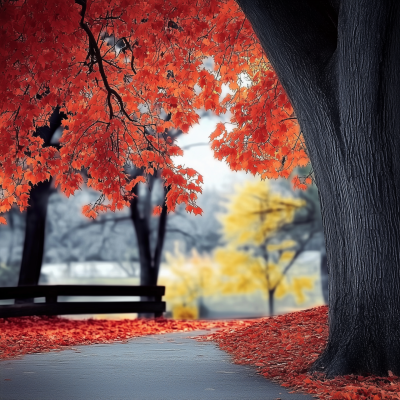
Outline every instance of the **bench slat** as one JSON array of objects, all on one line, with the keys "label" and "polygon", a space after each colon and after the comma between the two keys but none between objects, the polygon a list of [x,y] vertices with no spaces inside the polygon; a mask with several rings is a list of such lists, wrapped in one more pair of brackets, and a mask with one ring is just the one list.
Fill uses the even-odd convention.
[{"label": "bench slat", "polygon": [[62,296],[143,296],[162,297],[165,293],[165,286],[145,286],[111,285],[39,285],[36,286],[4,287],[0,288],[0,299],[32,298],[37,297]]},{"label": "bench slat", "polygon": [[0,318],[40,315],[54,315],[77,314],[92,314],[115,313],[156,313],[156,315],[160,315],[166,311],[166,303],[163,301],[159,302],[145,301],[139,302],[65,302],[50,304],[42,303],[6,305],[0,306]]}]

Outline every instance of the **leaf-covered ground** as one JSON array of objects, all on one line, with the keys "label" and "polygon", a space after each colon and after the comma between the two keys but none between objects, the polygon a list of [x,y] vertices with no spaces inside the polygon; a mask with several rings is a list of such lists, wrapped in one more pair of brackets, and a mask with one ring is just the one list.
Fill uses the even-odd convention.
[{"label": "leaf-covered ground", "polygon": [[162,318],[156,319],[97,320],[92,319],[82,320],[71,320],[64,318],[41,316],[43,317],[33,316],[34,317],[0,318],[0,359],[13,358],[20,355],[38,352],[44,352],[52,350],[60,350],[66,347],[80,345],[100,343],[109,343],[146,335],[199,330],[209,330],[215,328],[235,329],[250,325],[251,321],[189,321],[171,320]]},{"label": "leaf-covered ground", "polygon": [[347,376],[329,380],[325,380],[322,374],[311,376],[307,374],[307,370],[325,346],[328,334],[327,313],[328,307],[324,306],[270,318],[261,318],[256,320],[222,321],[189,321],[169,320],[161,318],[156,320],[71,320],[55,317],[27,317],[0,319],[0,359],[12,358],[29,353],[57,350],[76,345],[113,342],[145,335],[219,328],[217,332],[204,336],[196,336],[197,340],[206,341],[215,341],[221,349],[231,354],[235,363],[255,366],[262,375],[296,391],[301,391],[309,393],[320,399],[357,400],[400,400],[400,378],[393,376],[385,378],[353,376]]},{"label": "leaf-covered ground", "polygon": [[219,347],[233,356],[235,363],[256,366],[261,374],[267,378],[279,382],[283,386],[315,395],[320,399],[369,400],[378,400],[382,399],[395,400],[400,399],[400,378],[393,376],[387,378],[367,377],[350,375],[329,380],[325,380],[322,374],[311,376],[306,373],[308,369],[325,347],[328,336],[328,306],[323,306],[307,310],[269,318],[263,318],[256,321],[249,326],[224,332],[220,331],[207,336],[199,336],[198,340],[212,340],[218,343]]}]

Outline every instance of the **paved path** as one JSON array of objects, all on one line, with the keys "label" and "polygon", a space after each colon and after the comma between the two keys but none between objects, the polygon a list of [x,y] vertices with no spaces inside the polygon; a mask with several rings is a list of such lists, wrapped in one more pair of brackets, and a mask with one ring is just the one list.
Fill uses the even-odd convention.
[{"label": "paved path", "polygon": [[257,375],[252,367],[233,364],[229,355],[221,350],[213,342],[198,342],[187,337],[208,333],[203,331],[148,336],[131,339],[126,343],[101,344],[82,346],[57,352],[29,354],[16,359],[0,361],[0,400],[272,400],[276,399],[289,400],[312,400],[312,395],[290,394],[288,390]]}]

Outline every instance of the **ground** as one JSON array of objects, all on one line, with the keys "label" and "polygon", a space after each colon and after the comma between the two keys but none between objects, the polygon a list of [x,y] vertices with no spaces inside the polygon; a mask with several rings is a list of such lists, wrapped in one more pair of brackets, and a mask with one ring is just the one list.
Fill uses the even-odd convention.
[{"label": "ground", "polygon": [[301,391],[315,395],[320,399],[367,400],[400,400],[400,378],[395,376],[385,378],[356,376],[352,375],[328,380],[321,374],[311,375],[306,372],[325,346],[328,337],[327,306],[315,308],[283,315],[252,320],[212,321],[184,321],[164,319],[150,320],[141,319],[116,321],[110,320],[71,320],[55,317],[28,317],[0,319],[0,359],[9,359],[28,353],[49,351],[53,349],[61,349],[80,344],[109,343],[145,335],[198,330],[218,330],[207,336],[199,336],[197,340],[202,341],[214,340],[220,348],[233,356],[235,363],[251,365],[257,367],[261,375],[296,391]]}]

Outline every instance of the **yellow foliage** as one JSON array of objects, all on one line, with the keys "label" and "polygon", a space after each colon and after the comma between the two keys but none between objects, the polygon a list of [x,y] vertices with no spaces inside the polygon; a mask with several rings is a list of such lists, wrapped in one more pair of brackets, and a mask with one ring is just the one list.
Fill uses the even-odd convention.
[{"label": "yellow foliage", "polygon": [[268,290],[272,290],[273,289],[282,283],[283,280],[286,280],[286,276],[282,273],[283,268],[275,264],[270,262],[267,269],[266,273],[268,282]]},{"label": "yellow foliage", "polygon": [[[270,262],[267,264],[265,260],[260,257],[253,257],[250,252],[238,250],[236,248],[226,247],[215,250],[215,260],[220,266],[220,290],[221,294],[250,294],[259,291],[267,298],[270,291],[276,288],[275,297],[279,299],[290,294],[294,295],[297,303],[300,304],[304,302],[306,298],[303,292],[306,288],[312,290],[316,277],[296,277],[289,279],[283,272],[287,262],[282,262],[282,256],[278,264]],[[290,261],[294,255],[294,252],[286,252],[285,261]]]},{"label": "yellow foliage", "polygon": [[295,255],[296,252],[294,251],[284,251],[280,256],[279,261],[280,263],[289,262],[292,260]]},{"label": "yellow foliage", "polygon": [[228,213],[220,218],[223,224],[223,228],[224,234],[227,240],[238,245],[249,243],[259,245],[265,242],[265,240],[277,231],[284,224],[292,222],[296,210],[306,204],[303,200],[291,198],[284,198],[279,194],[271,193],[268,183],[264,181],[251,181],[237,189],[237,194],[233,196],[228,206]]},{"label": "yellow foliage", "polygon": [[306,299],[303,291],[304,289],[308,289],[312,290],[312,289],[314,285],[315,277],[295,277],[297,278],[293,278],[292,289],[293,292],[296,298],[296,300],[299,304],[303,303]]},{"label": "yellow foliage", "polygon": [[[226,294],[237,293],[250,293],[260,290],[266,296],[270,296],[272,291],[277,298],[281,298],[292,293],[300,304],[305,301],[304,289],[312,289],[315,278],[309,277],[293,278],[290,282],[284,272],[286,266],[295,258],[296,252],[292,250],[297,244],[294,240],[285,240],[279,243],[265,245],[282,226],[293,221],[296,210],[305,205],[305,201],[292,198],[284,198],[279,194],[271,192],[268,182],[260,181],[248,182],[237,190],[227,207],[229,212],[220,218],[223,225],[224,235],[229,244],[226,248],[217,249],[215,253],[215,259],[221,267],[221,275],[226,278],[221,282],[221,291]],[[254,257],[255,247],[264,248],[269,253],[278,251],[280,255],[277,265],[264,257]],[[243,250],[239,248],[245,244],[249,249]]]},{"label": "yellow foliage", "polygon": [[215,251],[214,255],[215,261],[220,265],[220,290],[222,294],[242,294],[251,293],[257,290],[265,290],[266,280],[265,281],[264,260],[254,257],[249,253],[240,251],[231,247],[226,248],[220,248]]},{"label": "yellow foliage", "polygon": [[176,246],[174,254],[166,252],[166,265],[173,277],[160,277],[159,284],[166,286],[166,294],[164,297],[167,303],[174,305],[185,305],[195,303],[199,297],[205,296],[209,296],[220,293],[217,274],[218,270],[218,265],[208,256],[203,256],[199,254],[194,250],[190,258],[186,258]]},{"label": "yellow foliage", "polygon": [[266,297],[271,289],[272,291],[276,286],[279,290],[280,297],[285,296],[290,288],[288,284],[287,279],[282,273],[282,268],[271,262],[267,264],[263,258],[259,257],[253,257],[250,252],[238,250],[231,247],[220,248],[215,251],[215,259],[221,267],[220,272],[222,277],[221,286],[221,292],[225,294],[234,294],[238,293],[242,294],[251,293],[260,290]]},{"label": "yellow foliage", "polygon": [[[174,318],[185,319],[194,319],[198,317],[198,310],[195,305],[201,296],[249,294],[259,291],[266,297],[273,296],[280,298],[290,294],[295,296],[296,302],[301,303],[305,301],[304,289],[313,289],[315,277],[302,277],[290,279],[285,274],[285,267],[292,261],[296,254],[293,250],[297,244],[294,240],[285,240],[280,243],[266,244],[283,225],[291,223],[294,219],[295,211],[306,204],[303,200],[283,197],[279,194],[271,193],[268,183],[264,181],[247,182],[232,198],[228,206],[228,213],[220,217],[225,238],[229,244],[225,247],[216,249],[212,258],[193,251],[191,257],[187,258],[176,248],[174,254],[166,253],[166,264],[173,277],[166,279],[160,279],[160,284],[167,286],[165,300],[172,306]],[[265,254],[266,249],[269,252],[278,252],[277,263],[272,262]]]},{"label": "yellow foliage", "polygon": [[291,287],[288,281],[286,276],[285,276],[277,287],[275,293],[275,297],[279,299],[280,299],[291,293]]},{"label": "yellow foliage", "polygon": [[297,245],[297,242],[293,240],[284,240],[283,242],[275,244],[268,244],[266,247],[268,252],[270,252],[287,249],[288,248],[292,248]]},{"label": "yellow foliage", "polygon": [[190,306],[179,305],[172,307],[172,316],[174,319],[178,319],[193,320],[198,319],[199,314],[198,312],[198,308],[195,306],[190,307]]}]

